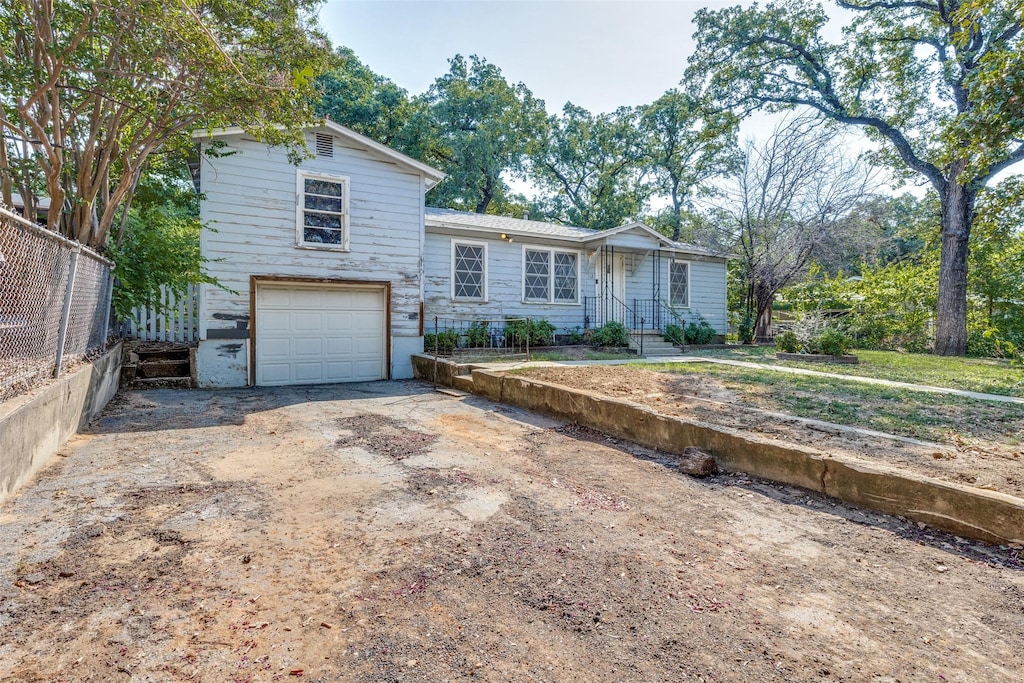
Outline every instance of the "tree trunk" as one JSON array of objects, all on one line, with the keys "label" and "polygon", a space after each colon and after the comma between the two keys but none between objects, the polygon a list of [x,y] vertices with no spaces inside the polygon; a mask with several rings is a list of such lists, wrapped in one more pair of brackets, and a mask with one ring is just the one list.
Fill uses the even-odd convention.
[{"label": "tree trunk", "polygon": [[936,319],[935,350],[936,355],[953,356],[965,356],[967,344],[967,299],[968,241],[978,192],[955,182],[950,182],[941,196],[941,250]]},{"label": "tree trunk", "polygon": [[771,341],[771,328],[774,297],[774,292],[767,291],[767,288],[761,287],[755,285],[754,298],[755,323],[754,332],[755,340],[760,343]]}]

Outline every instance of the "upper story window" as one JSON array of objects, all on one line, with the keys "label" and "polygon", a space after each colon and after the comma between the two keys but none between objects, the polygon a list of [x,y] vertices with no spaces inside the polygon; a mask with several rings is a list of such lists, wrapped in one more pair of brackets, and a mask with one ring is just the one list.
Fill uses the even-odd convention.
[{"label": "upper story window", "polygon": [[579,268],[579,253],[552,249],[523,248],[523,297],[525,301],[534,302],[563,303],[578,303]]},{"label": "upper story window", "polygon": [[670,305],[685,308],[689,307],[689,263],[672,261],[670,264],[670,280],[669,284],[670,294]]},{"label": "upper story window", "polygon": [[459,300],[485,301],[487,296],[486,277],[487,247],[485,243],[465,242],[459,242],[452,240],[452,298]]},{"label": "upper story window", "polygon": [[348,249],[349,199],[349,178],[305,171],[300,171],[298,175],[298,193],[297,240],[299,245],[323,248]]}]

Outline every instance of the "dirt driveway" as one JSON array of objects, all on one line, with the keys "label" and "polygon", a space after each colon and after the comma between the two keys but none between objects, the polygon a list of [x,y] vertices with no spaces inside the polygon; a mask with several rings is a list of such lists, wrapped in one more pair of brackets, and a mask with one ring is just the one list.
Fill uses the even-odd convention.
[{"label": "dirt driveway", "polygon": [[423,383],[395,382],[307,389],[131,392],[120,395],[88,433],[76,438],[50,467],[0,510],[0,679],[24,681],[799,681],[1019,681],[1024,664],[1024,574],[1019,553],[919,530],[912,524],[834,505],[796,490],[731,476],[696,481],[673,472],[669,458],[483,400],[440,395]]}]

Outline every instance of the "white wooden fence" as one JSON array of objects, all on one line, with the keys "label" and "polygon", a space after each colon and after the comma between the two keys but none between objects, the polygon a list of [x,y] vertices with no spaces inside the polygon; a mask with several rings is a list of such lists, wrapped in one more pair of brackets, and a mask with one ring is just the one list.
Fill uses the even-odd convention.
[{"label": "white wooden fence", "polygon": [[151,307],[138,307],[133,310],[133,319],[126,321],[124,335],[129,338],[144,341],[187,342],[198,341],[199,330],[198,321],[198,289],[190,284],[184,296],[179,297],[165,288],[161,288],[161,297],[168,313],[159,314]]}]

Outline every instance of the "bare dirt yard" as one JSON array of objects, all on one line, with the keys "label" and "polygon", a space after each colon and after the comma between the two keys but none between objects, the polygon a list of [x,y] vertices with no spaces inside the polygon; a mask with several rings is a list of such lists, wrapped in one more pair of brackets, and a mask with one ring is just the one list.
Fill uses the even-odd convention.
[{"label": "bare dirt yard", "polygon": [[676,473],[673,458],[574,427],[471,397],[451,397],[412,381],[347,386],[206,392],[165,390],[121,393],[89,431],[75,438],[52,464],[0,509],[0,679],[19,681],[884,681],[1019,681],[1024,662],[1024,564],[1018,549],[992,547],[929,531],[901,520],[851,509],[795,489],[727,474],[700,481]]},{"label": "bare dirt yard", "polygon": [[[772,406],[771,387],[764,383],[745,393],[729,386],[729,378],[702,372],[699,366],[688,365],[673,373],[626,366],[538,367],[516,371],[527,377],[622,398],[666,414],[752,432],[763,438],[809,446],[824,452],[887,467],[907,470],[944,481],[970,485],[1024,498],[1024,406],[932,394],[918,394],[923,404],[908,407],[910,392],[861,386],[862,395],[845,399],[811,384],[804,388],[794,388],[802,377],[780,375],[789,401],[798,405],[813,404],[818,409],[811,411],[827,422],[831,411],[837,415],[834,422],[885,429],[887,423],[896,426],[894,433],[907,432],[937,439],[893,438],[838,429],[819,420],[804,420],[763,408]],[[872,419],[859,419],[858,410],[883,412]],[[741,374],[742,369],[724,368],[731,374]]]}]

